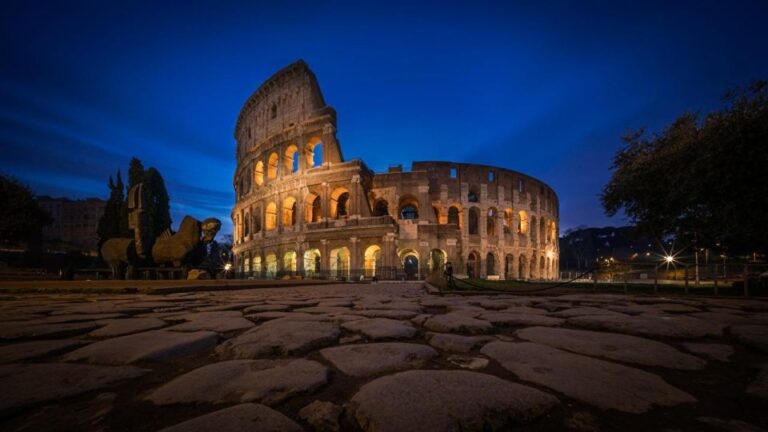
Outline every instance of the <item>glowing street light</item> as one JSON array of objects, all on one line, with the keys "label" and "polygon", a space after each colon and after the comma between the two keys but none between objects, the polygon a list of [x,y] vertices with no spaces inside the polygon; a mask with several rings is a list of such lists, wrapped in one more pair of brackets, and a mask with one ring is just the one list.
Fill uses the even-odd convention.
[{"label": "glowing street light", "polygon": [[227,271],[231,270],[232,266],[232,264],[230,263],[226,263],[224,266],[224,270]]},{"label": "glowing street light", "polygon": [[664,258],[667,263],[673,263],[675,260],[674,256],[668,255]]}]

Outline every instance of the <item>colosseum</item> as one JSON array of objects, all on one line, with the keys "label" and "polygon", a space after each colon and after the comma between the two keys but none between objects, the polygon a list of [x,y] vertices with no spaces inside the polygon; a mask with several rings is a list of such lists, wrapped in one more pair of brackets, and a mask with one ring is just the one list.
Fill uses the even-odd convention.
[{"label": "colosseum", "polygon": [[365,278],[388,279],[422,279],[450,262],[457,277],[500,279],[545,280],[558,278],[558,229],[559,205],[556,193],[543,182],[516,171],[484,165],[436,161],[413,162],[410,172],[398,164],[384,173],[375,173],[361,160],[345,160],[336,135],[336,111],[326,104],[314,73],[301,60],[282,69],[261,85],[244,104],[235,127],[237,165],[234,180],[236,203],[232,212],[236,275],[246,278],[281,277],[287,275],[345,280]]}]

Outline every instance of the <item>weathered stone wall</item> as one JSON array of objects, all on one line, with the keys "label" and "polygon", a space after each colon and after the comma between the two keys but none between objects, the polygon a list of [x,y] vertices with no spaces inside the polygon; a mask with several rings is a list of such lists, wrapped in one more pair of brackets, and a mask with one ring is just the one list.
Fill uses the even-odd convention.
[{"label": "weathered stone wall", "polygon": [[[277,272],[298,273],[330,272],[331,276],[356,278],[360,275],[384,277],[420,277],[450,261],[458,274],[516,279],[553,279],[558,277],[558,199],[553,190],[542,182],[521,173],[496,167],[448,162],[414,162],[410,173],[397,169],[376,175],[360,160],[344,161],[336,135],[336,112],[325,104],[316,79],[305,63],[300,61],[285,68],[266,81],[245,104],[236,127],[237,165],[234,181],[237,200],[233,212],[236,270],[243,276],[274,276]],[[418,261],[418,271],[404,263]]]}]

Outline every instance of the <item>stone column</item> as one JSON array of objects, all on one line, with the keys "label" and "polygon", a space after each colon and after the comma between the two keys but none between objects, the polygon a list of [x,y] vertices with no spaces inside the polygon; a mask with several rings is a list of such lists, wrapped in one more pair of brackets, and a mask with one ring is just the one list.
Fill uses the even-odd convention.
[{"label": "stone column", "polygon": [[359,239],[356,237],[350,237],[350,277],[354,280],[359,277],[359,273],[356,271],[360,269],[359,261],[360,263],[359,250]]}]

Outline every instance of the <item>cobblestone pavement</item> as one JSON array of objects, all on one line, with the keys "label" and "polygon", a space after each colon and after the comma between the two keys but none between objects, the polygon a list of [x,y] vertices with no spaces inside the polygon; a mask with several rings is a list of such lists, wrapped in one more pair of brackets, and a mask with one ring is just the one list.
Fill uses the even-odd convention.
[{"label": "cobblestone pavement", "polygon": [[453,431],[490,430],[696,430],[756,431],[768,427],[768,300],[580,294],[553,296],[430,296],[419,283],[378,283],[150,295],[0,295],[0,430],[154,431],[253,430]]}]

